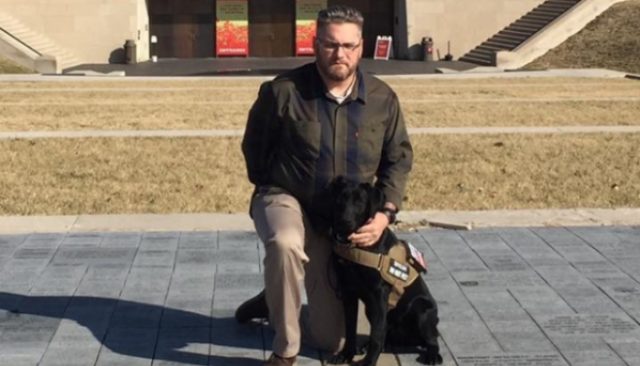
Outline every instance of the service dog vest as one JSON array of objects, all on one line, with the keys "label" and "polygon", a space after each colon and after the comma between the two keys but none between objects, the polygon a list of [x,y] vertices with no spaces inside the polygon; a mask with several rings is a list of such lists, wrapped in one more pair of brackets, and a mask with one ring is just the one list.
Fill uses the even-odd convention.
[{"label": "service dog vest", "polygon": [[343,258],[352,262],[377,270],[385,281],[392,286],[392,292],[390,293],[388,302],[390,309],[394,308],[404,292],[405,287],[409,286],[417,279],[421,272],[426,272],[426,265],[420,252],[415,249],[412,245],[404,241],[399,241],[391,247],[387,254],[376,253],[350,246],[340,245],[334,247],[334,252]]}]

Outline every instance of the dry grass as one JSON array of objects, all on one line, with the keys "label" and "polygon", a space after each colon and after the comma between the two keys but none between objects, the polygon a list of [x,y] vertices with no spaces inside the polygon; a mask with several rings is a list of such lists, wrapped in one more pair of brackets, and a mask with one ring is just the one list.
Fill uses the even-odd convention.
[{"label": "dry grass", "polygon": [[[256,95],[260,80],[229,80],[211,79],[186,81],[60,82],[36,83],[22,82],[4,83],[0,93],[0,131],[109,129],[243,129],[247,113]],[[388,83],[398,92],[409,127],[418,127],[577,125],[640,125],[640,82],[621,79],[492,79],[474,80],[388,79]]]},{"label": "dry grass", "polygon": [[[3,178],[0,182],[0,215],[133,213],[246,212],[251,188],[246,178],[238,138],[202,139],[183,138],[179,139],[109,139],[9,141],[0,141],[0,164]],[[408,189],[405,209],[464,209],[610,207],[640,207],[640,134],[623,135],[521,136],[414,136],[413,141],[416,153],[415,162]]]},{"label": "dry grass", "polygon": [[592,68],[596,67],[612,69],[634,73],[640,73],[640,27],[638,23],[640,16],[640,0],[627,0],[612,7],[586,26],[585,28],[562,44],[525,67],[525,69],[570,68]]},{"label": "dry grass", "polygon": [[15,74],[32,73],[33,71],[16,64],[13,62],[6,59],[0,57],[0,74]]},{"label": "dry grass", "polygon": [[573,135],[569,136],[549,135],[525,136],[512,135],[478,136],[424,136],[413,139],[416,152],[416,167],[412,174],[408,191],[407,207],[415,209],[513,209],[517,208],[640,207],[640,134],[626,135],[604,135]]},{"label": "dry grass", "polygon": [[[246,212],[251,187],[246,178],[238,138],[106,138],[100,139],[0,140],[0,193],[0,215],[64,214],[228,212]],[[415,165],[407,192],[406,209],[464,209],[605,207],[640,206],[640,134],[603,135],[414,136]],[[215,79],[168,81],[127,81],[29,83],[17,82],[3,83],[0,89],[0,131],[108,129],[239,129],[244,127],[247,111],[256,95],[260,79]],[[475,80],[387,79],[399,95],[409,127],[489,126],[611,125],[640,124],[640,82],[620,79],[489,79]]]},{"label": "dry grass", "polygon": [[1,142],[0,164],[3,178],[0,182],[0,190],[4,193],[0,199],[0,213],[25,215],[38,214],[206,212],[242,211],[251,188],[244,174],[238,139],[132,139],[112,139],[5,141]]}]

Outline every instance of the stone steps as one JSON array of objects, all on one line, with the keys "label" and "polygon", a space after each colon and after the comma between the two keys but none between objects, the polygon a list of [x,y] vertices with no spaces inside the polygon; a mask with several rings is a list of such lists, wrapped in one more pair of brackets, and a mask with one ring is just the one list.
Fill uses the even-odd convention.
[{"label": "stone steps", "polygon": [[541,30],[550,23],[580,2],[582,0],[547,0],[485,41],[481,44],[460,58],[460,61],[473,63],[484,66],[495,65],[495,52],[503,50],[511,51]]},{"label": "stone steps", "polygon": [[44,35],[37,32],[31,29],[17,19],[4,13],[0,12],[0,31],[19,42],[26,47],[32,50],[39,55],[47,55],[55,57],[57,62],[57,67],[59,71],[76,65],[81,63],[79,59],[71,52]]}]

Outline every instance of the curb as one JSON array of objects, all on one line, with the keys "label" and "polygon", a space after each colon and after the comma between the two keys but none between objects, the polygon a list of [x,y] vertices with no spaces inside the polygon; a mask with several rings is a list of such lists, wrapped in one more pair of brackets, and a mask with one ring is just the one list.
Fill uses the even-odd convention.
[{"label": "curb", "polygon": [[[101,232],[131,232],[200,231],[254,231],[253,223],[248,214],[238,213],[231,214],[203,213],[199,214],[151,214],[95,215],[39,216],[0,216],[0,234],[49,233]],[[467,230],[475,228],[510,227],[587,226],[640,226],[640,208],[619,208],[617,209],[560,209],[469,211],[442,211],[438,210],[420,211],[401,211],[398,216],[397,230],[413,229],[430,226],[453,229]]]}]

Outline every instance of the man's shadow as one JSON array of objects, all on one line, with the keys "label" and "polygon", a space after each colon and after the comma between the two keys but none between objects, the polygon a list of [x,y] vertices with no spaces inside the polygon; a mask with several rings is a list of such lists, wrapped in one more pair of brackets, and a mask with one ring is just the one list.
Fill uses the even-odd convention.
[{"label": "man's shadow", "polygon": [[[94,337],[106,347],[115,353],[136,357],[199,365],[261,365],[266,339],[273,336],[262,326],[239,326],[233,317],[225,317],[217,318],[172,308],[118,299],[95,297],[71,296],[31,296],[0,292],[0,311],[6,310],[5,316],[0,316],[0,325],[9,323],[18,326],[29,323],[29,315],[33,315],[72,320],[91,331]],[[214,348],[210,356],[207,352],[197,353],[180,350],[191,344],[211,344]],[[216,347],[230,347],[228,357],[216,355]],[[246,357],[243,353],[255,353],[255,358]],[[237,352],[231,348],[240,348]]]}]

